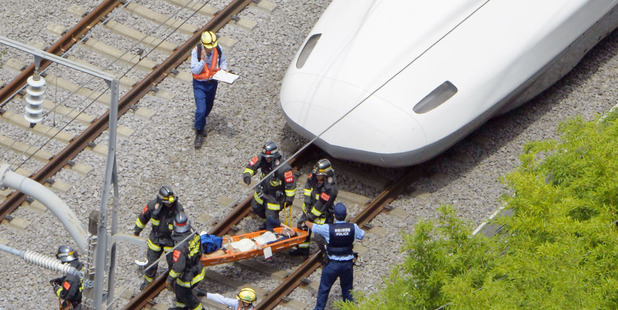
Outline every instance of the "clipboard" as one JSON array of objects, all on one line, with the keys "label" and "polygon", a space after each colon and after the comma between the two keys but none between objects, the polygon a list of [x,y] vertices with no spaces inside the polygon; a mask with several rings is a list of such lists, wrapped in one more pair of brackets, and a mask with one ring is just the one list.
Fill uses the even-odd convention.
[{"label": "clipboard", "polygon": [[237,79],[239,78],[239,75],[238,75],[224,71],[225,70],[218,70],[212,78],[226,83],[231,84]]}]

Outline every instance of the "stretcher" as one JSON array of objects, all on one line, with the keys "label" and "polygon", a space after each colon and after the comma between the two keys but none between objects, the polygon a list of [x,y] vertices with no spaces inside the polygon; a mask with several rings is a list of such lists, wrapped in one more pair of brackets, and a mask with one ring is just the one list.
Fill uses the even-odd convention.
[{"label": "stretcher", "polygon": [[294,227],[289,227],[275,227],[273,232],[264,230],[237,235],[224,237],[221,249],[209,254],[202,254],[201,261],[204,266],[208,266],[243,260],[263,255],[268,259],[273,253],[288,249],[298,245],[306,239],[308,232]]}]

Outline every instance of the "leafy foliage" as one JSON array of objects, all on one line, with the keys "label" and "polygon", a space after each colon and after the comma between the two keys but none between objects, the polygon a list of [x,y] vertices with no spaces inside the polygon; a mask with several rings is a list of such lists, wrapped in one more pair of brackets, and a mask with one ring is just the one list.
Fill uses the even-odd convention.
[{"label": "leafy foliage", "polygon": [[616,226],[618,195],[618,129],[616,113],[612,112],[601,121],[585,122],[580,117],[560,124],[561,139],[554,141],[531,142],[526,145],[519,168],[505,177],[504,181],[514,195],[502,197],[505,205],[515,212],[513,216],[498,217],[493,224],[502,225],[502,232],[494,237],[471,236],[469,227],[458,218],[451,206],[442,206],[438,221],[419,221],[413,235],[405,236],[404,250],[407,255],[405,262],[393,269],[382,290],[368,296],[357,292],[358,305],[338,303],[340,309],[451,309],[618,309],[618,230]]}]

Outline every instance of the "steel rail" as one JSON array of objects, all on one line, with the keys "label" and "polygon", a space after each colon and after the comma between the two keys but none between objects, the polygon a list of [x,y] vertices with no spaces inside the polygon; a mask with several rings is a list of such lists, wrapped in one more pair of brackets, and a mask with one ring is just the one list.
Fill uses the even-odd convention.
[{"label": "steel rail", "polygon": [[[294,290],[312,273],[319,267],[322,261],[321,253],[319,252],[314,254],[306,260],[293,272],[289,275],[274,289],[262,298],[259,304],[255,305],[257,310],[269,310],[275,308],[287,296]],[[412,180],[420,175],[421,169],[418,165],[410,168],[403,176],[388,186],[375,198],[365,206],[365,208],[350,221],[360,226],[367,224],[381,212],[383,211],[385,207],[404,191],[408,187]]]},{"label": "steel rail", "polygon": [[[165,60],[161,64],[157,66],[142,80],[123,96],[119,101],[118,116],[119,118],[168,75],[170,71],[182,64],[190,54],[191,50],[199,41],[202,32],[206,30],[218,31],[221,28],[243,9],[250,4],[253,0],[235,0],[219,12],[207,23],[197,31],[191,38],[178,48]],[[50,178],[67,164],[72,159],[87,147],[89,142],[93,141],[103,132],[108,129],[109,123],[109,111],[107,111],[95,121],[83,132],[71,141],[67,147],[51,158],[49,162],[41,169],[29,178],[41,183]],[[25,194],[18,192],[13,192],[0,206],[0,221],[17,208],[25,199]]]},{"label": "steel rail", "polygon": [[[237,224],[251,212],[251,201],[254,195],[249,195],[246,199],[241,202],[234,210],[212,228],[208,233],[221,236],[228,232],[233,226]],[[168,270],[154,280],[148,287],[143,290],[125,306],[125,310],[134,309],[142,309],[148,302],[156,297],[165,287],[165,282],[168,274]],[[297,157],[289,159],[289,164],[295,169],[296,169],[312,159],[319,152],[315,147],[310,146],[297,155]]]},{"label": "steel rail", "polygon": [[[226,217],[217,224],[209,233],[214,235],[221,236],[228,232],[231,228],[233,226],[237,224],[251,212],[251,207],[250,203],[254,195],[250,195],[240,204]],[[318,151],[315,147],[312,146],[305,149],[294,158],[291,158],[288,163],[295,169],[297,169],[313,158]]]},{"label": "steel rail", "polygon": [[[103,17],[122,4],[120,0],[105,0],[97,7],[83,18],[79,23],[66,33],[52,46],[45,51],[61,56],[66,51],[78,42],[78,38],[82,37],[92,28],[103,20]],[[0,90],[0,108],[4,107],[8,102],[16,93],[20,89],[26,85],[28,78],[34,74],[35,68],[35,64],[33,63],[23,71],[12,81]],[[39,68],[39,72],[48,67],[52,62],[46,59],[41,59]]]}]

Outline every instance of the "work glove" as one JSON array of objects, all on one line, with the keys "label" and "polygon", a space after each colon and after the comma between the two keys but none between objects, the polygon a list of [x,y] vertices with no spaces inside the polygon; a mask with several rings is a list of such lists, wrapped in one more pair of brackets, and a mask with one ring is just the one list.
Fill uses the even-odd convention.
[{"label": "work glove", "polygon": [[251,183],[251,178],[248,174],[244,174],[243,176],[243,180],[245,184],[250,185]]},{"label": "work glove", "polygon": [[307,231],[307,227],[304,223],[304,220],[302,219],[300,220],[298,220],[297,224],[297,228],[303,230]]},{"label": "work glove", "polygon": [[135,229],[133,233],[134,236],[139,236],[141,231],[140,231],[136,229]]},{"label": "work glove", "polygon": [[277,190],[275,193],[275,200],[278,202],[282,202],[284,198],[284,193],[281,191]]},{"label": "work glove", "polygon": [[59,283],[54,282],[52,283],[53,291],[56,292],[61,288]]}]

